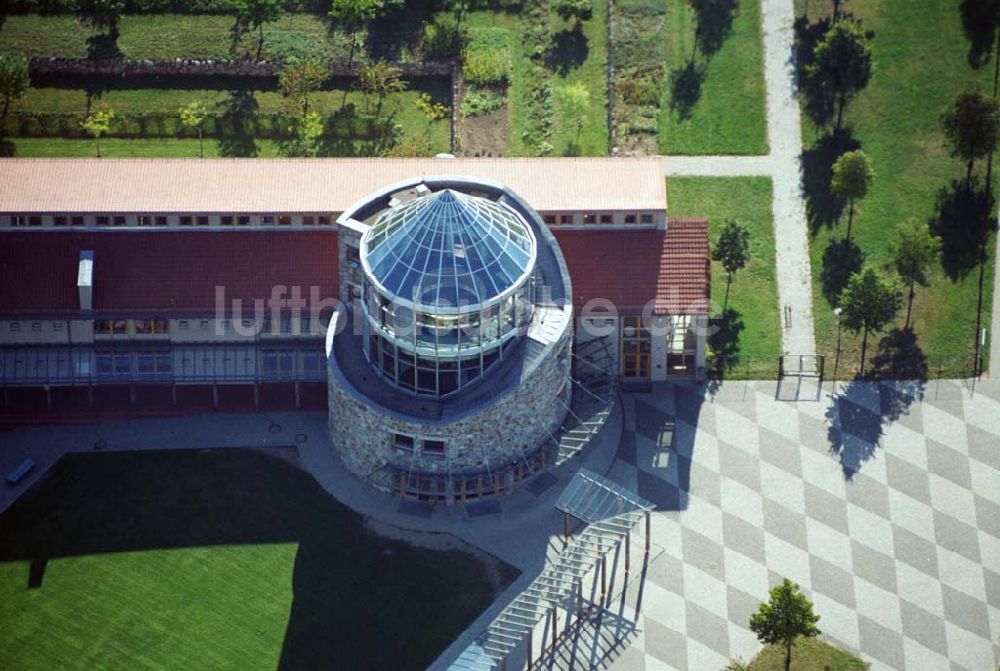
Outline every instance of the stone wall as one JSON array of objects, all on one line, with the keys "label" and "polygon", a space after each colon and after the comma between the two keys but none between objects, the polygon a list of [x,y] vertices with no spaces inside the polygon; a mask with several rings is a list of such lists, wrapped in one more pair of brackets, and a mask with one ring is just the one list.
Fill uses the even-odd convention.
[{"label": "stone wall", "polygon": [[[530,452],[547,440],[563,422],[570,402],[571,386],[570,381],[571,320],[567,320],[566,329],[557,342],[549,346],[543,357],[518,387],[454,420],[425,421],[400,415],[382,408],[361,395],[345,380],[332,356],[328,360],[329,429],[333,443],[341,458],[351,471],[364,478],[389,464],[419,471],[448,473],[457,472],[484,470],[488,462],[491,468],[519,459],[522,451]],[[392,433],[408,434],[419,438],[446,441],[448,456],[418,455],[413,459],[410,454],[396,451],[391,444]]]}]

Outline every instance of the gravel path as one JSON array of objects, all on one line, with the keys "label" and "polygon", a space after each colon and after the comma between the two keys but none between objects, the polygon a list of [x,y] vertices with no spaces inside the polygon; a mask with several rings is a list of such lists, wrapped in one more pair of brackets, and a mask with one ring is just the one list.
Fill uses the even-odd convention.
[{"label": "gravel path", "polygon": [[667,176],[743,176],[762,175],[771,177],[773,184],[773,212],[776,246],[776,265],[779,300],[782,317],[782,349],[784,353],[815,355],[815,340],[812,309],[811,276],[800,158],[802,151],[799,108],[796,93],[793,53],[794,0],[764,0],[762,10],[767,110],[767,130],[770,152],[768,156],[664,156]]}]

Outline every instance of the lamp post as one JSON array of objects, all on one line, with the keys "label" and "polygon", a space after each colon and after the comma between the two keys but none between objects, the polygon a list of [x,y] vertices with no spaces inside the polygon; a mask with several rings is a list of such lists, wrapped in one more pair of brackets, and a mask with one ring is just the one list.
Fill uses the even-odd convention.
[{"label": "lamp post", "polygon": [[842,311],[842,307],[838,307],[833,310],[833,312],[837,320],[837,340],[835,356],[835,362],[833,376],[833,388],[835,389],[841,349],[841,331],[842,323],[841,319]]}]

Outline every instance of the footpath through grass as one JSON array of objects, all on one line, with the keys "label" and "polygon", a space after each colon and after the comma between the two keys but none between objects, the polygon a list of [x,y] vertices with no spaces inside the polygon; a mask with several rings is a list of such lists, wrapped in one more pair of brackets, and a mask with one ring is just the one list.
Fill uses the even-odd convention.
[{"label": "footpath through grass", "polygon": [[[987,91],[992,91],[993,60],[977,71],[965,59],[970,45],[962,32],[958,4],[949,0],[853,0],[841,8],[863,19],[866,29],[873,30],[874,74],[867,88],[847,108],[844,125],[847,131],[839,146],[863,148],[877,175],[868,196],[857,204],[852,236],[867,263],[882,267],[891,261],[890,246],[897,224],[911,217],[925,223],[934,216],[937,192],[965,174],[960,161],[949,156],[941,130],[940,115],[958,93],[978,83]],[[829,168],[836,156],[827,128],[815,128],[804,112],[805,180],[812,234],[810,243],[817,349],[832,361],[836,350],[837,328],[833,300],[844,281],[851,251],[845,243],[847,208],[841,214],[829,194]],[[953,281],[937,265],[930,274],[930,287],[918,288],[911,321],[932,376],[965,376],[971,373],[978,288],[978,266]],[[845,331],[842,335],[839,375],[851,377],[859,365],[861,338]],[[831,2],[797,0],[799,17],[808,5],[810,22],[831,14]],[[990,258],[985,279],[983,325],[989,325],[995,259]],[[869,358],[876,353],[879,334],[869,341]],[[903,327],[905,304],[894,327]],[[995,245],[992,239],[988,245],[992,257]]]},{"label": "footpath through grass", "polygon": [[[713,244],[727,220],[734,219],[750,230],[751,260],[747,267],[737,273],[731,285],[726,313],[712,323],[721,330],[709,339],[715,354],[734,358],[727,377],[754,377],[771,375],[776,372],[781,340],[775,272],[775,247],[773,229],[771,178],[765,177],[715,178],[711,177],[673,177],[668,180],[668,204],[670,217],[700,216],[707,217],[710,223],[710,237]],[[712,261],[712,312],[716,315],[722,314],[726,291],[726,272],[718,262]]]},{"label": "footpath through grass", "polygon": [[732,17],[707,18],[702,21],[706,38],[696,47],[694,38],[699,19],[686,0],[667,0],[667,71],[659,122],[659,146],[662,154],[706,155],[715,154],[767,154],[766,118],[760,0],[742,0]]},{"label": "footpath through grass", "polygon": [[[21,670],[82,669],[288,669],[321,668],[424,669],[493,599],[494,588],[485,563],[467,552],[428,550],[380,536],[367,529],[363,518],[331,498],[310,476],[278,459],[251,450],[217,450],[73,454],[58,462],[50,476],[0,517],[0,668]],[[517,571],[499,564],[500,582],[509,585]]]}]

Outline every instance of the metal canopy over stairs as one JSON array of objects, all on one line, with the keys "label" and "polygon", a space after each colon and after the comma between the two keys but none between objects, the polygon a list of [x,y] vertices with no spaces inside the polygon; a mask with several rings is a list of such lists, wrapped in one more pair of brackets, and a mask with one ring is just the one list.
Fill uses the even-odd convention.
[{"label": "metal canopy over stairs", "polygon": [[[533,640],[536,630],[542,628],[540,639],[552,634],[551,649],[555,649],[557,641],[557,623],[560,611],[580,621],[602,611],[605,592],[605,557],[625,541],[627,571],[630,530],[641,520],[646,519],[646,552],[649,548],[649,515],[654,505],[617,484],[581,468],[559,498],[555,507],[588,523],[579,535],[570,539],[560,554],[546,565],[540,574],[488,625],[487,630],[452,663],[451,670],[499,670],[507,668],[508,658],[514,655],[530,667],[534,657]],[[584,598],[584,579],[598,573],[601,579],[601,601],[598,605]],[[541,646],[545,652],[546,644],[542,639]]]}]

